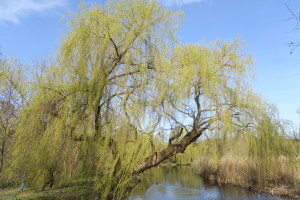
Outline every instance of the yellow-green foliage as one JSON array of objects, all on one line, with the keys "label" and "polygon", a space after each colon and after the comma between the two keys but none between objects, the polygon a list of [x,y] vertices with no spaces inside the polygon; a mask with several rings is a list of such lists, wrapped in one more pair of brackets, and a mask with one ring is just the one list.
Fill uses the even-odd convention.
[{"label": "yellow-green foliage", "polygon": [[206,177],[215,179],[222,182],[236,183],[247,186],[256,184],[261,185],[279,185],[283,184],[290,185],[299,184],[297,166],[297,154],[296,144],[289,138],[292,136],[287,134],[283,123],[276,118],[276,109],[268,106],[256,115],[258,121],[253,120],[252,128],[241,130],[233,134],[224,141],[225,132],[222,139],[214,136],[207,140],[200,141],[197,148],[198,154],[197,158],[193,163],[193,167],[197,173]]},{"label": "yellow-green foliage", "polygon": [[[121,199],[129,193],[132,186],[132,174],[139,166],[145,157],[161,150],[167,146],[163,136],[167,133],[166,129],[173,125],[185,127],[184,134],[189,134],[191,127],[195,132],[208,129],[215,139],[203,141],[186,149],[187,157],[177,157],[179,163],[192,162],[192,157],[198,152],[212,156],[214,170],[218,165],[219,159],[226,151],[236,151],[229,143],[235,135],[241,141],[237,133],[251,118],[262,123],[261,114],[255,118],[256,111],[260,109],[259,105],[263,104],[248,87],[247,80],[252,63],[251,58],[243,53],[243,45],[236,39],[227,43],[218,41],[208,44],[195,44],[181,45],[176,42],[176,32],[183,18],[181,12],[165,9],[154,0],[117,0],[108,2],[106,6],[80,4],[78,12],[69,16],[68,31],[59,50],[57,58],[51,65],[42,67],[42,72],[32,79],[29,88],[31,94],[19,115],[18,127],[14,136],[13,157],[10,169],[10,173],[34,188],[41,189],[53,182],[57,184],[83,177],[94,181],[95,192],[103,199],[111,198]],[[257,134],[251,133],[248,140],[256,149],[249,150],[256,159],[261,154],[266,157],[271,154],[259,146]],[[172,142],[179,142],[183,136]],[[240,118],[234,118],[238,112]],[[220,139],[226,145],[220,145]],[[262,166],[260,171],[265,172]],[[266,139],[267,144],[271,143]]]},{"label": "yellow-green foliage", "polygon": [[297,156],[297,151],[295,146],[292,142],[290,138],[286,133],[283,125],[277,120],[272,117],[268,116],[263,116],[261,121],[259,123],[256,132],[255,144],[256,150],[252,147],[250,155],[254,157],[256,162],[257,174],[259,183],[261,184],[276,183],[274,184],[286,183],[291,182],[292,184],[295,177],[292,175],[297,173],[295,163],[295,159]]},{"label": "yellow-green foliage", "polygon": [[5,58],[0,55],[0,185],[8,185],[12,183],[13,179],[10,178],[10,174],[7,171],[10,165],[11,160],[12,138],[13,133],[15,132],[18,116],[19,111],[22,105],[26,101],[25,92],[26,84],[24,81],[24,75],[23,66],[17,60],[9,58]]},{"label": "yellow-green foliage", "polygon": [[134,170],[147,154],[151,153],[150,145],[153,139],[153,122],[145,123],[150,116],[146,114],[146,105],[154,104],[158,100],[145,97],[146,91],[150,90],[152,81],[148,78],[153,76],[154,70],[160,71],[164,70],[164,65],[160,65],[168,54],[168,48],[174,41],[174,35],[181,17],[181,13],[164,9],[154,1],[126,0],[110,1],[105,8],[98,5],[92,5],[89,9],[83,2],[80,6],[78,13],[70,16],[68,33],[60,49],[60,55],[55,63],[44,70],[31,85],[31,89],[34,93],[20,114],[18,127],[14,136],[13,161],[10,169],[29,185],[38,189],[42,189],[53,181],[58,184],[80,177],[89,177],[95,181],[95,190],[101,198],[107,198],[112,195],[116,199],[121,199],[130,191],[132,174]]}]

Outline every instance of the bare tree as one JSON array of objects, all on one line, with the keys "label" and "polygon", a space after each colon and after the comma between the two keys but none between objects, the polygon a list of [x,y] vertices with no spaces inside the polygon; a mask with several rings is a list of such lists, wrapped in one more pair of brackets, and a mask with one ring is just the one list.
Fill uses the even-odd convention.
[{"label": "bare tree", "polygon": [[[289,12],[291,16],[286,20],[290,20],[295,21],[295,25],[293,29],[291,30],[294,31],[298,31],[300,28],[300,12],[298,13],[297,13],[291,8],[290,7],[287,3],[286,5],[287,9]],[[300,42],[296,41],[291,41],[293,42],[289,42],[288,44],[291,49],[290,54],[292,54],[296,48],[298,48],[300,46]]]}]

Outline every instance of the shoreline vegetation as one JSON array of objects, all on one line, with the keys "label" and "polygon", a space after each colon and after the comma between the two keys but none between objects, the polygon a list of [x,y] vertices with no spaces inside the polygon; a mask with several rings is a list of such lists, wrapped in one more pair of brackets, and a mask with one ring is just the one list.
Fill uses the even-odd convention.
[{"label": "shoreline vegetation", "polygon": [[286,164],[282,164],[279,166],[280,170],[278,170],[276,175],[271,179],[264,183],[259,183],[254,165],[249,163],[251,161],[239,160],[230,156],[224,156],[219,163],[216,168],[214,165],[215,164],[212,159],[208,158],[200,158],[191,165],[197,175],[203,177],[205,180],[217,183],[221,185],[228,184],[236,186],[247,189],[251,191],[266,193],[271,194],[269,195],[285,198],[300,199],[300,181],[299,172],[292,173],[288,171],[282,170],[288,167]]},{"label": "shoreline vegetation", "polygon": [[194,145],[189,147],[183,155],[176,155],[175,162],[182,163],[186,163],[190,161],[195,173],[208,180],[212,180],[221,184],[230,184],[237,185],[241,187],[256,191],[268,193],[276,196],[300,199],[300,156],[299,139],[288,134],[288,127],[283,123],[274,117],[267,117],[259,123],[255,129],[238,132],[224,132],[221,134],[210,134],[206,139],[198,141]]},{"label": "shoreline vegetation", "polygon": [[[299,177],[291,177],[291,175],[282,174],[280,178],[288,179],[290,178],[295,181],[293,185],[286,185],[282,184],[265,186],[261,186],[253,183],[247,184],[239,182],[238,178],[234,178],[234,177],[230,179],[226,178],[222,178],[220,174],[223,174],[219,171],[225,171],[224,166],[220,166],[224,168],[218,168],[214,173],[211,165],[203,166],[199,167],[199,160],[194,161],[196,162],[190,163],[178,164],[169,162],[163,163],[159,166],[164,167],[189,166],[193,167],[195,174],[205,179],[204,180],[222,185],[227,184],[246,189],[253,191],[265,193],[274,196],[285,198],[300,199],[300,176],[298,171],[296,174]],[[206,167],[205,171],[202,171],[204,166]]]},{"label": "shoreline vegetation", "polygon": [[[239,180],[234,178],[229,179],[225,179],[220,176],[218,172],[210,173],[214,170],[212,170],[210,165],[203,174],[203,169],[201,165],[200,169],[198,165],[199,160],[195,161],[197,162],[180,164],[169,162],[162,163],[159,167],[169,167],[184,166],[188,166],[192,167],[196,175],[201,177],[205,180],[209,182],[215,183],[221,185],[232,185],[238,187],[239,187],[252,191],[264,193],[283,198],[285,198],[300,199],[300,175],[296,173],[297,177],[292,177],[293,181],[294,179],[294,184],[292,185],[276,185],[262,186],[251,183],[249,184],[242,183],[238,181]],[[291,178],[291,176],[292,175],[289,175],[283,179],[290,178]],[[220,171],[224,170],[224,168],[222,169],[220,169],[222,168],[216,169]],[[281,177],[286,176],[284,173]]]},{"label": "shoreline vegetation", "polygon": [[[27,187],[26,186],[24,191],[18,193],[18,187],[0,189],[0,199],[12,199],[16,200],[21,199],[79,199],[86,198],[98,200],[98,198],[94,196],[93,187],[94,181],[79,180],[66,184],[62,184],[61,186],[52,189],[48,188],[44,191],[37,192]],[[197,162],[181,164],[169,162],[164,162],[157,167],[167,167],[165,168],[180,166],[188,166],[192,167],[195,173],[195,176],[199,176],[208,182],[215,183],[219,185],[232,185],[236,187],[240,187],[248,190],[268,194],[279,197],[284,198],[300,199],[300,187],[299,183],[295,185],[277,185],[261,186],[253,184],[247,184],[239,182],[236,178],[228,179],[221,178],[220,173],[215,173],[215,175],[209,174],[204,174],[200,171],[201,169],[197,166]],[[209,168],[206,168],[206,173],[210,171]],[[220,168],[219,171],[223,171]]]}]

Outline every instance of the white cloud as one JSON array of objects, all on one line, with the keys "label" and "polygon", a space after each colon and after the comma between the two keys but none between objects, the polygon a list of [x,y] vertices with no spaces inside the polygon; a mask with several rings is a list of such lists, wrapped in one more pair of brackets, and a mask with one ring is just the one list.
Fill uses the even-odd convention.
[{"label": "white cloud", "polygon": [[172,6],[176,5],[177,6],[181,6],[185,4],[187,4],[199,2],[206,1],[204,0],[160,0],[161,3],[166,6]]},{"label": "white cloud", "polygon": [[58,7],[62,7],[66,5],[66,0],[0,0],[0,22],[3,21],[10,21],[16,23],[18,23],[22,17],[32,14],[32,13],[48,11]]}]

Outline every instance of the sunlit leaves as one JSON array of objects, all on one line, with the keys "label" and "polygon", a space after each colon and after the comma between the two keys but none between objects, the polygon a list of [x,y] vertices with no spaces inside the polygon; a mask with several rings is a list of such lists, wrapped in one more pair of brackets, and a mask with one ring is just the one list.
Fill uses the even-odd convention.
[{"label": "sunlit leaves", "polygon": [[243,126],[249,117],[247,111],[254,109],[254,104],[261,101],[248,88],[247,80],[252,64],[251,58],[243,53],[243,45],[236,39],[227,43],[218,41],[207,44],[179,44],[176,40],[176,32],[184,16],[181,12],[164,9],[154,0],[119,0],[107,2],[107,6],[80,4],[77,14],[69,15],[68,31],[59,50],[57,60],[42,73],[38,74],[31,86],[34,94],[20,114],[18,129],[15,135],[14,162],[11,166],[34,186],[41,188],[50,176],[58,183],[77,178],[88,177],[95,182],[95,190],[103,198],[113,195],[117,199],[121,199],[129,191],[133,172],[138,168],[145,157],[161,150],[167,146],[164,140],[172,127],[185,127],[184,134],[188,135],[192,131],[199,134],[190,141],[194,141],[208,128],[232,132],[236,126]]}]

